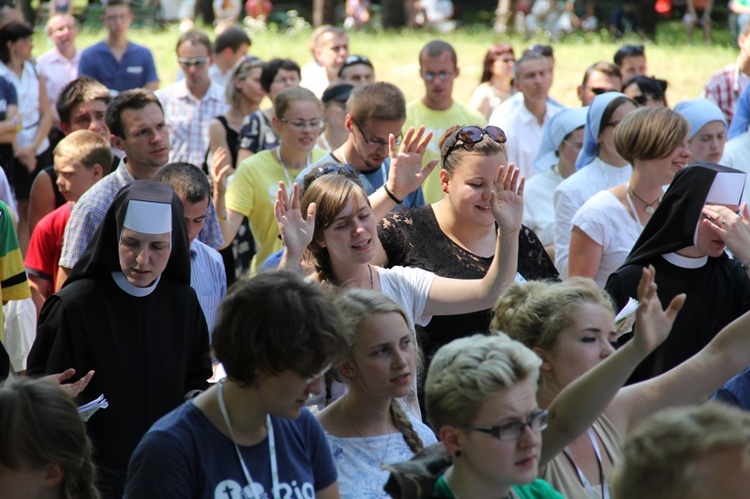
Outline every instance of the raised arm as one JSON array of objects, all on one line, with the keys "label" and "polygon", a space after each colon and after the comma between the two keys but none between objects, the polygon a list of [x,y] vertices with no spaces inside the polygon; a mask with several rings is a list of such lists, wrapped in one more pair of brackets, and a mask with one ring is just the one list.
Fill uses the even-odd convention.
[{"label": "raised arm", "polygon": [[518,240],[523,212],[523,191],[525,180],[518,169],[513,164],[500,166],[490,198],[489,203],[498,227],[494,259],[483,279],[451,279],[437,276],[433,281],[423,315],[454,315],[468,313],[491,308],[499,297],[503,290],[514,281],[517,266],[518,252]]},{"label": "raised arm", "polygon": [[227,151],[223,147],[219,147],[213,152],[209,171],[212,187],[212,199],[219,223],[224,241],[224,245],[221,249],[229,246],[235,238],[243,219],[243,215],[232,210],[227,209],[225,203],[226,192],[227,188],[226,183],[226,178],[233,169]]},{"label": "raised arm", "polygon": [[284,245],[284,251],[279,268],[297,271],[304,256],[305,250],[312,240],[314,232],[316,207],[315,203],[311,203],[308,208],[306,217],[302,216],[300,209],[300,193],[298,184],[292,184],[292,197],[288,197],[287,191],[284,182],[280,182],[276,200],[274,204],[274,211],[279,229]]},{"label": "raised arm", "polygon": [[544,433],[544,444],[540,461],[541,468],[552,459],[573,440],[582,434],[606,408],[609,414],[610,403],[637,365],[667,338],[677,314],[684,303],[685,295],[677,295],[663,311],[656,292],[657,288],[654,282],[654,268],[644,268],[638,288],[639,306],[634,338],[605,360],[570,384],[559,393],[548,409],[550,414],[549,426]]}]

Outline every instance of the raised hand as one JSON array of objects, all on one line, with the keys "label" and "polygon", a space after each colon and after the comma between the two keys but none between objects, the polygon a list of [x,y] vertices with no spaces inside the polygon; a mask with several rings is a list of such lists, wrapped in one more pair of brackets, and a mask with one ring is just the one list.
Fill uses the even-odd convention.
[{"label": "raised hand", "polygon": [[226,179],[234,170],[230,161],[226,150],[222,147],[218,147],[212,154],[211,165],[209,172],[214,195],[215,196],[219,196],[225,194],[226,190]]},{"label": "raised hand", "polygon": [[657,286],[654,281],[655,271],[653,265],[643,269],[643,274],[638,286],[639,307],[636,313],[636,323],[633,341],[645,356],[650,353],[667,338],[672,328],[675,318],[685,302],[686,297],[685,293],[675,296],[667,308],[663,309],[657,294]]},{"label": "raised hand", "polygon": [[391,159],[390,168],[387,184],[389,189],[398,199],[402,200],[418,189],[438,164],[438,159],[433,159],[423,167],[422,163],[426,149],[433,135],[432,131],[425,134],[425,127],[421,125],[417,131],[410,127],[399,147],[397,147],[395,137],[391,134],[389,138],[389,155]]},{"label": "raised hand", "polygon": [[520,230],[523,213],[523,192],[525,184],[525,178],[520,174],[520,170],[511,163],[507,167],[504,165],[500,165],[492,193],[490,199],[490,206],[494,217],[499,227],[502,234]]},{"label": "raised hand", "polygon": [[277,198],[274,204],[274,209],[277,222],[289,259],[301,259],[306,248],[312,240],[314,232],[316,207],[314,203],[310,203],[305,218],[300,211],[299,188],[298,184],[293,184],[291,198],[289,197],[284,182],[279,182],[279,188],[277,192]]},{"label": "raised hand", "polygon": [[60,388],[73,398],[77,397],[87,386],[94,375],[95,371],[91,370],[77,381],[73,383],[64,383],[73,377],[76,372],[74,368],[70,368],[61,373],[50,375],[43,378],[46,381],[51,382],[60,386]]},{"label": "raised hand", "polygon": [[741,216],[725,206],[708,204],[704,206],[702,211],[706,218],[700,222],[704,224],[720,236],[727,246],[741,263],[746,264],[750,263],[750,214],[748,211],[747,203],[743,203],[741,207]]}]

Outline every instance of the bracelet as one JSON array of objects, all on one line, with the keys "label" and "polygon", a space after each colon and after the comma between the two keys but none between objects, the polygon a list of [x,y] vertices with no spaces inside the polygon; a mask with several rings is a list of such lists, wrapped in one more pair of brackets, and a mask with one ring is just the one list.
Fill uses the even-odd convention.
[{"label": "bracelet", "polygon": [[403,200],[399,200],[390,190],[387,186],[387,184],[383,184],[383,187],[387,195],[397,204],[401,204]]},{"label": "bracelet", "polygon": [[219,221],[227,221],[227,214],[226,214],[222,217],[218,216],[218,214],[217,213],[217,217]]}]

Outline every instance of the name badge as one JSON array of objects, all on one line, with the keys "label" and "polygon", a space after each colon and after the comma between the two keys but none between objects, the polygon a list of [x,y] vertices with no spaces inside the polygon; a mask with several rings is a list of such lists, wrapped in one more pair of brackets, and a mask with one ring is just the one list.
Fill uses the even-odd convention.
[{"label": "name badge", "polygon": [[127,67],[126,70],[127,73],[140,74],[143,72],[143,67],[139,66],[129,66],[131,67]]}]

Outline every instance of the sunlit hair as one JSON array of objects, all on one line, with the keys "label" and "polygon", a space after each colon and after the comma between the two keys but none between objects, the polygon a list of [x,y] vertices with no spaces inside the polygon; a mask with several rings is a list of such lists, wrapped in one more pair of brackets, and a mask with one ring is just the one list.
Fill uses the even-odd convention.
[{"label": "sunlit hair", "polygon": [[64,475],[60,483],[60,497],[67,499],[98,499],[100,495],[95,486],[96,470],[91,458],[92,446],[73,399],[59,387],[48,381],[27,379],[9,383],[0,389],[0,465],[15,470],[27,467],[40,469],[51,463],[56,463],[62,468]]},{"label": "sunlit hair", "polygon": [[689,122],[678,113],[665,107],[645,107],[628,114],[616,128],[614,132],[614,145],[619,155],[631,164],[636,160],[648,160],[665,158],[673,152],[688,137],[689,129]]},{"label": "sunlit hair", "polygon": [[482,83],[490,81],[493,75],[492,71],[492,67],[495,61],[499,59],[502,55],[509,54],[514,56],[514,51],[512,46],[507,43],[499,43],[491,45],[485,56],[483,63],[483,70],[480,83]]},{"label": "sunlit hair", "polygon": [[[472,155],[491,156],[500,153],[507,154],[505,144],[496,141],[486,134],[483,134],[481,141],[471,145],[470,149],[461,145],[454,148],[442,161],[441,167],[451,176],[460,165],[463,164],[463,158],[467,155]],[[443,158],[443,145],[453,134],[458,132],[463,126],[456,125],[447,129],[442,135],[439,140],[439,149]]]},{"label": "sunlit hair", "polygon": [[517,81],[520,76],[522,67],[526,62],[533,61],[541,61],[547,64],[547,58],[543,55],[537,52],[527,50],[522,56],[522,57],[515,61],[513,72],[514,77]]},{"label": "sunlit hair", "polygon": [[[355,365],[354,352],[354,347],[357,342],[359,328],[367,318],[377,314],[395,313],[400,315],[409,329],[409,321],[405,311],[390,298],[377,291],[356,289],[350,289],[338,296],[334,302],[341,315],[344,326],[344,332],[348,347],[347,360]],[[405,413],[398,399],[392,399],[390,406],[390,416],[395,426],[403,435],[405,440],[413,452],[418,452],[422,450],[424,445]],[[339,372],[342,379],[347,380],[346,376]],[[416,344],[413,343],[416,357]]]},{"label": "sunlit hair", "polygon": [[335,37],[346,37],[348,40],[348,34],[343,28],[329,25],[322,25],[315,29],[308,40],[308,48],[312,53],[317,48],[319,48],[322,44],[322,39],[324,35],[331,34]]},{"label": "sunlit hair", "polygon": [[205,32],[196,29],[192,29],[181,34],[178,39],[176,46],[177,51],[183,43],[190,42],[194,46],[203,45],[207,50],[209,56],[213,54],[213,45]]},{"label": "sunlit hair", "polygon": [[419,56],[420,70],[422,67],[422,62],[423,58],[435,58],[439,57],[444,53],[448,53],[455,69],[457,66],[457,55],[455,50],[451,44],[441,40],[435,40],[426,44],[421,50]]},{"label": "sunlit hair", "polygon": [[574,277],[562,283],[531,281],[525,285],[511,284],[500,297],[493,310],[493,317],[489,329],[504,331],[512,338],[521,342],[529,348],[551,349],[555,346],[559,333],[575,322],[578,313],[578,307],[583,304],[592,304],[599,305],[614,313],[610,297],[592,279]]},{"label": "sunlit hair", "polygon": [[356,86],[352,91],[347,103],[347,112],[359,126],[367,126],[368,120],[376,120],[389,121],[406,120],[406,104],[403,92],[393,84],[385,82],[372,82],[362,85]]},{"label": "sunlit hair", "polygon": [[723,453],[733,453],[738,464],[750,469],[750,414],[737,408],[714,402],[710,402],[697,407],[671,409],[660,412],[648,418],[629,435],[624,445],[621,458],[614,474],[612,484],[613,497],[624,499],[658,498],[663,499],[698,499],[716,496],[715,483],[722,478],[716,475],[710,476],[706,464]]},{"label": "sunlit hair", "polygon": [[285,89],[276,96],[274,100],[274,114],[280,119],[284,118],[287,112],[294,102],[305,101],[314,102],[322,116],[322,105],[314,93],[307,89],[306,88],[297,86],[298,87],[290,87]]},{"label": "sunlit hair", "polygon": [[163,116],[163,107],[159,99],[150,90],[139,88],[120,92],[108,105],[105,112],[105,121],[112,135],[125,139],[125,124],[122,119],[123,112],[127,110],[139,110],[144,108],[151,104],[157,104]]},{"label": "sunlit hair", "polygon": [[325,366],[342,358],[347,348],[343,335],[341,321],[335,307],[317,283],[307,280],[295,273],[283,270],[275,270],[261,273],[252,278],[240,280],[233,286],[220,306],[213,336],[213,346],[216,358],[223,363],[228,378],[242,385],[252,385],[262,380],[264,375],[275,375],[285,371],[292,371],[306,377],[314,376]]},{"label": "sunlit hair", "polygon": [[57,145],[54,150],[54,158],[61,157],[74,161],[89,170],[98,164],[102,167],[103,172],[108,172],[111,166],[113,160],[113,156],[110,143],[98,134],[89,130],[78,130],[72,132],[63,138]]},{"label": "sunlit hair", "polygon": [[232,71],[225,90],[225,96],[227,103],[238,109],[241,103],[242,95],[241,90],[237,88],[237,82],[242,81],[250,75],[252,71],[259,69],[262,73],[265,63],[259,59],[250,60],[242,59],[240,63],[236,65]]},{"label": "sunlit hair", "polygon": [[437,431],[445,425],[462,426],[471,424],[486,399],[501,390],[509,388],[528,378],[535,386],[539,377],[539,368],[541,361],[537,355],[518,341],[513,340],[503,333],[489,335],[476,335],[455,340],[440,348],[430,364],[425,386],[427,415],[431,425]]},{"label": "sunlit hair", "polygon": [[582,82],[582,87],[586,86],[592,74],[596,72],[603,74],[609,77],[616,77],[622,82],[622,75],[620,67],[614,64],[608,62],[600,61],[588,67],[585,72]]},{"label": "sunlit hair", "polygon": [[189,203],[199,203],[208,199],[210,195],[211,191],[207,175],[194,165],[186,162],[174,162],[166,165],[158,172],[154,180],[171,186],[181,199]]},{"label": "sunlit hair", "polygon": [[307,213],[310,203],[316,203],[315,227],[312,241],[308,247],[315,268],[321,281],[326,281],[336,285],[341,285],[334,276],[329,254],[327,249],[318,243],[323,240],[323,232],[332,225],[337,216],[344,210],[349,202],[353,202],[352,217],[357,216],[363,202],[370,206],[369,199],[360,185],[353,180],[342,175],[325,175],[312,182],[306,190],[302,198],[300,207],[302,213]]}]

